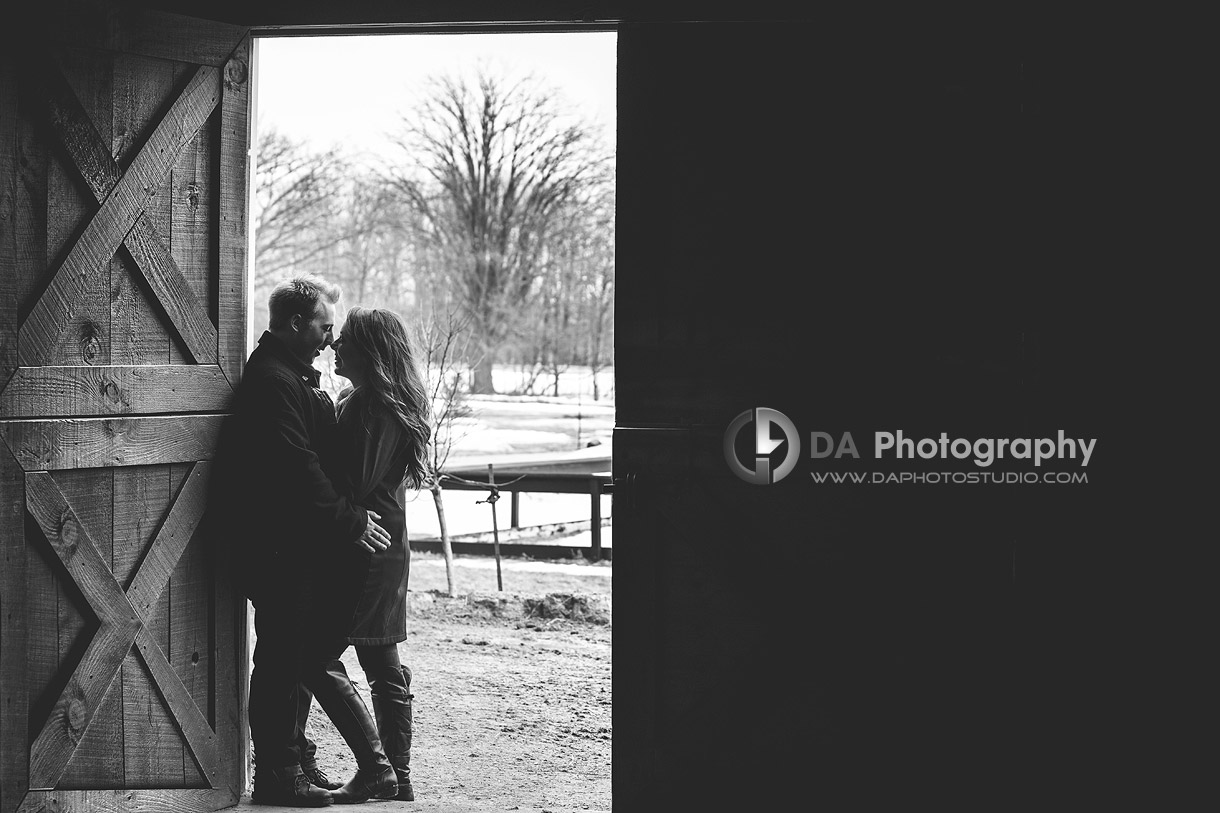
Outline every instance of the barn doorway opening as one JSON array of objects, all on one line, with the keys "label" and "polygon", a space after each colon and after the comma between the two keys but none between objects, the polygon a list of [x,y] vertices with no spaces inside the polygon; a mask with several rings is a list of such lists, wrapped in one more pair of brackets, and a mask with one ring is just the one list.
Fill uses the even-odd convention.
[{"label": "barn doorway opening", "polygon": [[[319,273],[345,289],[339,317],[353,303],[392,308],[413,324],[428,355],[433,380],[448,382],[438,390],[440,466],[469,473],[491,459],[539,456],[591,458],[586,470],[608,470],[614,415],[613,346],[616,32],[570,31],[262,37],[255,40],[249,340],[252,344],[266,327],[266,297],[276,280],[296,272]],[[520,493],[496,508],[504,530],[537,525],[589,526],[594,512],[581,494]],[[470,507],[455,498],[445,517],[455,535],[490,531],[488,506]],[[420,505],[413,526],[420,544],[442,532],[433,507]],[[347,383],[333,373],[333,353],[318,359],[325,383],[336,390]],[[610,548],[609,527],[599,542]],[[611,515],[607,496],[602,521]]]},{"label": "barn doorway opening", "polygon": [[[317,274],[342,286],[335,335],[349,306],[386,307],[402,315],[419,343],[433,400],[441,506],[429,490],[405,493],[411,554],[410,594],[451,596],[579,593],[603,594],[609,608],[612,548],[611,449],[615,417],[614,379],[616,36],[615,31],[553,31],[306,36],[258,35],[254,41],[250,203],[249,350],[267,327],[266,297],[277,281],[296,274]],[[609,627],[602,633],[608,654],[587,691],[593,718],[604,711],[604,724],[588,730],[597,793],[609,793]],[[511,761],[506,772],[479,772],[477,777],[521,789],[541,775],[546,746],[536,742],[530,765],[518,762],[507,742],[534,743],[526,728],[514,737],[501,725],[496,745],[478,742]],[[309,728],[325,740],[343,775],[350,757],[317,707]],[[329,349],[315,363],[333,397],[346,385]],[[351,649],[348,671],[369,700]],[[418,697],[440,676],[419,673]],[[413,639],[401,644],[403,662],[411,665]],[[555,757],[571,760],[571,741]],[[567,773],[557,761],[550,777]],[[487,738],[474,723],[470,735]]]}]

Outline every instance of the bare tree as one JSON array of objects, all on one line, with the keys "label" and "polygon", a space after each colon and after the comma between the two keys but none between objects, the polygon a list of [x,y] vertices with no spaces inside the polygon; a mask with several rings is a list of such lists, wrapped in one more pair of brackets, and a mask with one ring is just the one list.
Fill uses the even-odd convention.
[{"label": "bare tree", "polygon": [[600,399],[599,372],[612,363],[615,277],[615,202],[612,186],[594,201],[587,214],[586,227],[583,231],[582,272],[581,279],[583,294],[579,301],[583,311],[584,338],[588,342],[583,354],[592,374],[592,394],[595,401]]},{"label": "bare tree", "polygon": [[335,210],[335,196],[349,168],[335,149],[317,152],[269,127],[259,135],[256,148],[254,218],[256,267],[260,276],[274,276],[314,256],[336,242],[330,222]]},{"label": "bare tree", "polygon": [[420,218],[421,236],[446,257],[453,291],[469,322],[475,357],[472,366],[471,392],[478,394],[494,393],[492,370],[500,344],[509,336],[526,303],[538,294],[539,264],[562,209],[607,184],[612,163],[590,127],[565,112],[557,95],[529,77],[514,83],[480,70],[473,85],[461,78],[440,77],[433,80],[428,94],[414,114],[404,119],[402,131],[395,140],[405,160],[390,170],[387,177]]},{"label": "bare tree", "polygon": [[361,169],[336,149],[316,151],[271,129],[260,134],[257,147],[254,219],[255,234],[254,301],[264,301],[274,283],[287,274],[311,272],[320,274],[342,285],[347,302],[374,303],[406,313],[413,306],[412,277],[409,270],[414,231],[404,228],[405,210],[397,193],[388,187],[380,174]]},{"label": "bare tree", "polygon": [[612,193],[608,192],[595,198],[567,208],[549,252],[543,286],[541,321],[541,344],[538,348],[538,362],[552,376],[552,393],[559,396],[559,377],[571,364],[587,364],[593,373],[595,401],[601,396],[596,385],[597,373],[609,360],[607,336],[612,325],[614,270],[614,206]]},{"label": "bare tree", "polygon": [[353,302],[374,302],[404,314],[415,306],[413,266],[415,262],[414,230],[409,227],[410,213],[379,176],[368,174],[354,174],[344,191],[340,208],[336,215],[336,225],[342,237],[334,246],[330,266]]},{"label": "bare tree", "polygon": [[443,502],[443,472],[455,443],[461,439],[460,421],[472,413],[465,399],[466,386],[462,379],[462,365],[460,361],[469,334],[462,319],[450,309],[435,311],[421,323],[421,335],[426,366],[425,376],[433,403],[433,437],[431,445],[432,457],[425,486],[432,495],[438,518],[449,596],[456,596],[452,549]]}]

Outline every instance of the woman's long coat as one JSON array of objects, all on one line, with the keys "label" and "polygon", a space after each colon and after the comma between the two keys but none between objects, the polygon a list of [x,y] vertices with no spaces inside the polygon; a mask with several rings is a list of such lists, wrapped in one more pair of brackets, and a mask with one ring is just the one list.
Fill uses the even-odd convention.
[{"label": "woman's long coat", "polygon": [[361,390],[349,388],[340,392],[337,403],[338,419],[335,482],[355,503],[381,515],[377,521],[391,536],[391,546],[383,551],[368,553],[353,545],[342,546],[335,550],[336,562],[333,620],[344,626],[348,641],[353,644],[382,644],[399,642],[406,639],[406,595],[410,566],[410,554],[406,532],[404,506],[399,502],[398,488],[404,479],[411,441],[403,426],[382,406],[368,402]]}]

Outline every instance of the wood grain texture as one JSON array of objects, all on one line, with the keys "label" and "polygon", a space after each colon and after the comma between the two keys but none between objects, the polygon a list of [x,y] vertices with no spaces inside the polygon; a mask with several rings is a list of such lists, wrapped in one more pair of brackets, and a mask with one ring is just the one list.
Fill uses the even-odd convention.
[{"label": "wood grain texture", "polygon": [[[249,226],[252,81],[254,40],[248,35],[241,40],[224,66],[220,109],[219,158],[217,189],[218,222],[217,295],[218,363],[233,388],[237,387],[247,354],[247,295],[249,268]],[[217,784],[224,790],[225,803],[236,804],[250,779],[250,739],[245,700],[249,690],[249,603],[234,591],[228,579],[216,579],[216,623],[218,645],[215,649],[216,721],[224,773]]]},{"label": "wood grain texture", "polygon": [[[121,181],[123,174],[111,151],[120,157],[134,146],[159,107],[159,100],[173,89],[175,72],[171,63],[117,56],[114,67],[115,142],[110,148],[53,62],[31,76],[47,106],[53,132],[99,205]],[[174,186],[170,180],[161,191],[145,199],[145,207],[122,243],[194,361],[207,363],[215,360],[216,332],[200,299],[179,268],[168,247]],[[142,305],[142,290],[116,280],[115,291],[127,291],[125,296],[115,296],[114,331],[126,328],[131,335],[127,342],[114,342],[122,349],[115,358],[132,363],[170,361],[159,354],[146,358],[132,356],[137,349],[147,353],[158,326],[157,316]],[[185,156],[198,152],[197,136],[181,150]]]},{"label": "wood grain texture", "polygon": [[48,472],[33,472],[26,475],[26,507],[37,523],[48,543],[88,602],[101,624],[30,749],[30,781],[32,789],[55,789],[115,679],[136,635],[141,623],[81,519]]},{"label": "wood grain texture", "polygon": [[[112,751],[97,762],[83,759],[88,732],[114,683],[114,676],[124,669],[128,674],[123,686],[124,757],[122,764],[127,786],[166,784],[171,787],[184,783],[182,742],[173,731],[179,729],[198,768],[210,785],[218,778],[216,738],[210,724],[164,654],[162,645],[147,627],[147,620],[202,516],[208,467],[200,465],[191,470],[142,558],[138,527],[133,546],[130,535],[123,538],[124,555],[115,560],[119,573],[115,574],[89,534],[88,525],[98,526],[98,517],[86,524],[48,472],[28,474],[26,504],[48,542],[102,623],[31,749],[31,782],[46,789],[57,787],[70,762],[74,769],[69,785],[79,781],[97,787],[115,774]],[[155,690],[140,679],[143,673],[123,666],[133,642]],[[153,503],[158,506],[168,501],[167,469],[143,471],[144,477],[162,476],[166,497]],[[125,593],[115,576],[123,577],[136,557],[140,562]]]},{"label": "wood grain texture", "polygon": [[216,358],[217,331],[207,316],[203,300],[197,297],[170,254],[160,236],[149,225],[145,215],[138,222],[124,243],[153,293],[157,303],[164,311],[189,353],[189,360],[198,363],[214,363]]},{"label": "wood grain texture", "polygon": [[0,423],[0,434],[26,471],[35,471],[182,462],[212,459],[223,415],[181,415],[167,417],[97,418],[7,421]]},{"label": "wood grain texture", "polygon": [[[181,786],[183,745],[170,715],[159,697],[148,671],[134,651],[124,661],[121,674],[125,736],[119,747],[124,757],[119,787],[152,787]],[[154,551],[154,537],[170,505],[172,497],[169,465],[118,467],[112,470],[115,482],[114,495],[115,577],[124,588],[131,603],[132,585],[137,572],[144,574],[145,581],[151,574],[142,565]],[[168,647],[171,632],[169,616],[153,596],[134,608],[161,646]]]},{"label": "wood grain texture", "polygon": [[[10,291],[17,304],[17,319],[8,326],[15,337],[19,335],[19,326],[44,281],[48,266],[47,195],[48,164],[50,160],[48,147],[36,124],[35,101],[19,94],[17,119],[0,122],[0,127],[12,126],[16,128],[17,170],[14,179],[12,215],[7,227],[5,253],[12,256],[13,264],[4,266],[0,273],[5,291]],[[12,349],[19,359],[19,346],[14,342]]]},{"label": "wood grain texture", "polygon": [[216,809],[212,802],[214,795],[212,791],[203,789],[133,789],[127,790],[65,791],[33,791],[27,794],[17,809],[17,813],[193,813]]},{"label": "wood grain texture", "polygon": [[17,91],[17,54],[9,53],[0,57],[0,390],[17,365],[18,292],[13,277],[18,255],[18,239],[15,229],[18,204],[19,160],[18,96]]},{"label": "wood grain texture", "polygon": [[[169,467],[158,467],[166,496],[158,504],[168,504],[168,509],[127,589],[127,597],[138,614],[149,620],[149,626],[137,635],[136,647],[159,697],[129,697],[129,708],[137,701],[150,713],[144,718],[155,723],[159,703],[168,715],[161,719],[174,725],[167,732],[163,725],[149,724],[149,741],[159,747],[147,749],[147,762],[137,774],[128,764],[128,786],[181,786],[199,777],[211,785],[217,776],[216,736],[195,698],[170,663],[168,654],[187,643],[182,632],[200,625],[207,629],[207,612],[201,617],[174,615],[183,605],[173,603],[170,581],[200,521],[205,503],[208,463],[197,463],[189,469],[176,492],[171,491],[173,484]],[[182,746],[184,740],[193,761],[187,762]],[[198,612],[198,605],[187,605],[185,610]]]},{"label": "wood grain texture", "polygon": [[[64,772],[59,787],[117,787],[116,778],[123,774],[123,752],[122,686],[115,680],[103,695]],[[52,478],[79,525],[93,542],[107,568],[112,570],[116,555],[122,556],[122,545],[117,543],[112,529],[114,509],[114,472],[106,468],[57,472]],[[73,676],[79,654],[95,633],[97,625],[89,598],[74,584],[70,570],[60,582],[58,594],[58,642],[59,666],[57,681]]]},{"label": "wood grain texture", "polygon": [[[172,715],[141,658],[133,650],[124,663],[122,669],[125,735],[120,747],[124,757],[124,770],[117,787],[169,788],[183,786],[183,763],[184,747]],[[142,629],[140,636],[150,640],[153,634]]]},{"label": "wood grain texture", "polygon": [[125,762],[124,746],[125,736],[123,699],[124,687],[121,680],[114,680],[109,686],[56,785],[60,789],[122,788]]},{"label": "wood grain texture", "polygon": [[30,631],[27,609],[27,564],[29,553],[25,538],[23,517],[24,495],[24,475],[7,449],[0,444],[0,813],[12,813],[24,793],[28,776],[28,759],[26,750],[29,700],[28,647]]},{"label": "wood grain texture", "polygon": [[[55,56],[57,71],[33,73],[62,82],[56,94],[32,92],[13,59],[0,58],[0,291],[0,408],[0,470],[21,492],[0,484],[9,515],[0,506],[0,553],[16,539],[26,566],[0,576],[0,615],[11,614],[12,574],[22,574],[22,630],[0,625],[0,670],[22,644],[21,682],[0,671],[0,698],[22,697],[18,714],[0,707],[0,810],[211,810],[239,801],[248,749],[244,728],[246,604],[216,577],[197,527],[203,504],[201,487],[222,418],[191,413],[224,411],[245,357],[245,301],[250,87],[248,30],[83,2],[79,14],[56,15],[37,32],[50,40],[20,53]],[[241,40],[245,59],[226,92],[237,101],[239,191],[228,216],[241,236],[238,270],[222,303],[220,196],[228,177],[221,172],[220,70]],[[230,323],[228,368],[219,368],[221,312]],[[202,73],[194,68],[195,46],[213,50]],[[26,494],[24,465],[36,484]],[[137,614],[126,592],[141,602]]]},{"label": "wood grain texture", "polygon": [[[112,331],[112,360],[114,364],[149,364],[182,363],[181,354],[170,352],[176,344],[173,322],[167,319],[144,279],[146,267],[157,263],[169,250],[168,245],[140,250],[150,242],[168,241],[170,212],[167,177],[153,194],[111,264],[110,312]],[[138,153],[142,141],[155,127],[161,107],[175,96],[175,63],[124,54],[114,54],[113,104],[114,134],[108,144],[107,158],[113,155],[104,170],[107,183],[93,193],[99,204],[121,178],[120,166],[128,166]],[[87,169],[77,162],[78,169]]]},{"label": "wood grain texture", "polygon": [[205,504],[208,463],[197,463],[170,504],[168,513],[163,520],[127,590],[128,597],[136,611],[143,617],[149,614],[177,565],[201,518]]},{"label": "wood grain texture", "polygon": [[236,388],[247,353],[247,324],[246,320],[248,267],[251,127],[250,115],[251,95],[252,39],[246,36],[224,67],[220,116],[220,156],[218,196],[219,215],[218,298],[218,361],[231,385]]},{"label": "wood grain texture", "polygon": [[140,415],[198,411],[220,411],[227,408],[233,393],[219,367],[215,365],[142,365],[130,366],[23,367],[16,370],[8,385],[0,395],[0,418],[106,415]]},{"label": "wood grain texture", "polygon": [[[156,607],[152,621],[157,622],[164,611],[168,629],[172,630],[172,641],[164,650],[179,679],[202,714],[208,717],[210,726],[216,731],[216,718],[212,713],[213,683],[212,631],[216,628],[211,596],[213,587],[209,564],[210,555],[197,523],[161,598],[166,608]],[[190,753],[183,753],[183,787],[200,787],[211,783],[220,784],[224,774],[222,752],[217,751],[217,774],[214,783],[207,779]],[[210,463],[203,462],[195,464],[174,464],[169,466],[171,491],[176,495],[197,471],[203,482],[203,490],[210,475]]]},{"label": "wood grain texture", "polygon": [[216,239],[218,159],[217,148],[220,123],[220,113],[214,112],[176,162],[171,173],[167,194],[170,206],[169,246],[184,285],[194,299],[201,330],[207,330],[195,340],[196,361],[213,363],[217,360],[216,299],[218,243]]},{"label": "wood grain texture", "polygon": [[[41,337],[35,353],[43,364],[71,365],[76,364],[108,364],[110,356],[110,333],[109,294],[111,251],[81,266],[73,279],[75,306],[54,334]],[[47,167],[46,183],[47,197],[47,238],[46,253],[52,268],[69,253],[97,206],[88,194],[79,187],[74,170],[53,156]],[[31,346],[24,333],[19,333],[18,362],[26,358]],[[42,301],[48,291],[44,289],[38,301]]]},{"label": "wood grain texture", "polygon": [[165,12],[78,0],[78,2],[57,2],[55,20],[44,24],[49,30],[47,37],[70,45],[204,65],[222,66],[235,46],[248,31],[249,27],[201,20]]},{"label": "wood grain texture", "polygon": [[[41,532],[27,513],[23,531],[27,552],[27,589],[24,624],[28,631],[24,677],[28,690],[28,717],[23,727],[21,743],[23,770],[28,764],[29,731],[40,731],[61,693],[66,677],[60,678],[59,621],[59,604],[63,590],[61,583],[62,566],[42,538]],[[23,484],[21,506],[23,513],[25,501]],[[65,574],[62,579],[70,581]]]},{"label": "wood grain texture", "polygon": [[[215,733],[150,633],[146,630],[141,630],[136,639],[136,650],[142,658],[176,722],[201,773],[212,787],[218,776],[217,759],[217,741]],[[177,765],[177,773],[181,777],[184,765],[180,758]]]},{"label": "wood grain texture", "polygon": [[99,264],[107,263],[139,218],[176,160],[219,101],[219,71],[202,66],[160,122],[143,148],[75,242],[21,328],[19,360],[32,366],[47,363],[49,348],[54,348],[80,309],[84,306],[82,284]]},{"label": "wood grain texture", "polygon": [[[59,335],[55,346],[47,348],[47,359],[62,364],[82,364],[99,365],[111,363],[113,340],[109,304],[113,251],[107,256],[92,264],[82,278],[77,311]],[[110,140],[114,127],[114,111],[112,106],[114,55],[108,53],[68,48],[59,52],[57,61],[79,102],[81,112],[104,140]],[[83,232],[97,208],[97,203],[81,183],[72,159],[52,149],[48,189],[53,193],[49,198],[48,221],[53,232],[57,223],[62,224],[61,235],[48,250],[50,258],[65,257]]]}]

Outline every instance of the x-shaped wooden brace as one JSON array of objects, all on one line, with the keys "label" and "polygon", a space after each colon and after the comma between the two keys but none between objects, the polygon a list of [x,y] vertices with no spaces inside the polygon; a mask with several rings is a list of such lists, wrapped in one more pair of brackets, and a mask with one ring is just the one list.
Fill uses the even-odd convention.
[{"label": "x-shaped wooden brace", "polygon": [[215,788],[217,777],[216,734],[147,628],[148,618],[170,578],[202,515],[208,463],[199,461],[192,468],[126,591],[122,589],[70,504],[47,471],[26,473],[26,505],[57,555],[99,619],[101,625],[31,748],[29,774],[31,790],[54,789],[134,643],[208,784]]},{"label": "x-shaped wooden brace", "polygon": [[20,339],[25,365],[44,364],[48,359],[33,356],[50,353],[73,316],[82,283],[93,269],[109,261],[121,244],[125,246],[197,364],[216,362],[217,333],[145,210],[178,158],[220,101],[220,72],[212,67],[200,66],[124,174],[58,68],[50,60],[41,71],[28,72],[28,82],[49,109],[51,126],[100,205],[22,326]]}]

